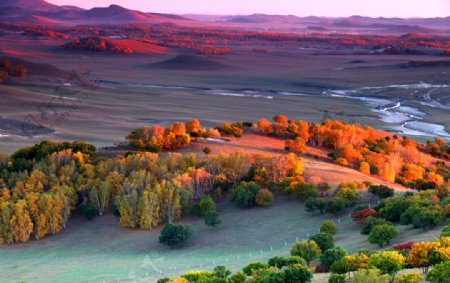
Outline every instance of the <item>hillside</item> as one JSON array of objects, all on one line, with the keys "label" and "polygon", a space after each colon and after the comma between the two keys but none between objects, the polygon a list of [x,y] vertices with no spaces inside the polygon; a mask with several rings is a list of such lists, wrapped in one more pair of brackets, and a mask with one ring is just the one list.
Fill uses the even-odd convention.
[{"label": "hillside", "polygon": [[113,24],[136,23],[162,23],[166,22],[183,23],[188,23],[193,21],[179,16],[151,13],[147,13],[139,11],[127,9],[118,5],[111,5],[107,7],[98,7],[87,10],[71,6],[59,6],[51,4],[43,0],[21,0],[19,1],[9,0],[0,2],[0,15],[3,21],[26,22],[48,24]]}]

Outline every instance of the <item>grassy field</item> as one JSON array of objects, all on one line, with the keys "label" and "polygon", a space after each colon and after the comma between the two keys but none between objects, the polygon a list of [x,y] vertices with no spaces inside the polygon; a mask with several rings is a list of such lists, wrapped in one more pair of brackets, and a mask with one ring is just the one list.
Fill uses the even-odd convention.
[{"label": "grassy field", "polygon": [[[131,130],[144,124],[155,123],[167,124],[174,121],[198,118],[207,126],[214,126],[224,121],[247,120],[254,121],[262,117],[270,117],[280,112],[294,119],[303,119],[317,122],[326,117],[348,121],[353,121],[385,129],[389,126],[379,119],[378,114],[371,111],[366,104],[355,99],[316,96],[327,90],[351,89],[398,84],[416,84],[420,82],[449,83],[448,73],[444,67],[414,68],[402,68],[398,66],[412,60],[436,60],[432,55],[318,55],[321,50],[271,47],[267,54],[259,54],[249,51],[248,47],[235,47],[231,53],[224,56],[198,56],[187,50],[169,49],[165,54],[135,54],[128,56],[99,54],[94,52],[69,52],[60,48],[61,40],[36,37],[30,38],[11,35],[0,38],[2,46],[0,53],[21,58],[34,63],[27,78],[14,80],[7,85],[1,86],[0,107],[0,116],[17,120],[19,125],[29,114],[42,124],[55,130],[52,134],[32,138],[14,135],[0,138],[0,152],[11,152],[44,139],[74,140],[81,139],[103,146],[123,141],[123,137]],[[89,72],[89,79],[152,85],[181,86],[226,90],[233,94],[233,90],[252,89],[259,96],[262,90],[270,90],[309,94],[314,96],[297,96],[273,95],[273,99],[254,97],[225,96],[201,90],[127,86],[96,84],[96,88],[87,90],[75,85],[67,88],[67,99],[59,100],[55,89],[70,78],[70,71],[75,69]],[[368,92],[367,95],[402,98],[429,114],[423,121],[444,125],[448,131],[450,124],[449,111],[411,102],[422,99],[423,91],[394,89],[377,92]],[[433,92],[431,98],[447,104],[448,87]],[[3,125],[0,118],[0,134],[8,134],[7,125]],[[73,93],[77,91],[84,91],[85,97]],[[70,106],[75,108],[66,115]],[[187,66],[181,64],[189,58]]]},{"label": "grassy field", "polygon": [[[377,248],[367,243],[367,236],[359,234],[359,226],[351,221],[346,213],[337,217],[316,215],[312,216],[305,211],[301,203],[294,201],[288,201],[279,196],[270,208],[237,209],[225,201],[219,203],[223,224],[214,229],[206,227],[202,220],[193,218],[184,219],[183,222],[193,226],[194,236],[184,248],[174,250],[158,245],[159,228],[152,231],[129,230],[119,227],[118,220],[111,213],[90,222],[76,218],[63,233],[42,240],[8,246],[1,246],[0,271],[2,282],[14,282],[22,280],[33,282],[152,282],[164,276],[172,277],[189,269],[210,269],[217,265],[225,265],[236,271],[252,261],[264,261],[276,255],[288,255],[290,247],[297,239],[303,239],[316,232],[322,221],[330,218],[339,223],[339,232],[335,238],[336,244],[352,251],[367,247]],[[393,244],[401,243],[412,240],[416,241],[433,239],[439,235],[439,229],[428,231],[414,230],[409,227],[399,226],[400,234],[393,240]],[[134,278],[142,281],[133,281]]]}]

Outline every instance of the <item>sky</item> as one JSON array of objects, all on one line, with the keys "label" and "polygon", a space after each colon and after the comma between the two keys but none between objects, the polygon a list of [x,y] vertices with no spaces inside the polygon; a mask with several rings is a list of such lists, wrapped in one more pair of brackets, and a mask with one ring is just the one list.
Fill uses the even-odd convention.
[{"label": "sky", "polygon": [[73,5],[88,9],[94,7],[103,7],[115,4],[128,8],[148,12],[170,13],[177,14],[199,14],[228,15],[261,13],[268,14],[310,16],[344,17],[353,15],[357,15],[375,17],[446,17],[450,16],[450,0],[93,0],[89,1],[83,0],[47,0],[47,2],[59,5]]}]

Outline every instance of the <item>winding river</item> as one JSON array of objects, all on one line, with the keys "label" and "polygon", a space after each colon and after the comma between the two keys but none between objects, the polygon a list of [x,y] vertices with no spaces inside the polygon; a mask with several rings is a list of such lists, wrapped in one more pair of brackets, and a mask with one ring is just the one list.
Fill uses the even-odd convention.
[{"label": "winding river", "polygon": [[424,121],[429,115],[420,109],[406,105],[406,100],[398,98],[381,97],[369,94],[374,91],[380,92],[387,90],[391,91],[400,90],[407,90],[423,92],[423,101],[413,101],[420,104],[431,107],[438,108],[445,110],[450,110],[450,106],[444,105],[432,99],[431,94],[434,90],[442,88],[450,88],[450,85],[444,84],[432,84],[424,83],[393,85],[370,87],[364,87],[355,89],[343,90],[326,90],[319,94],[313,94],[299,93],[266,89],[219,89],[203,87],[194,87],[170,85],[160,85],[129,83],[125,83],[110,81],[100,80],[95,83],[125,86],[151,88],[189,90],[204,92],[211,95],[217,95],[239,97],[248,97],[273,100],[278,96],[324,96],[349,99],[356,99],[362,101],[370,108],[372,112],[377,113],[378,118],[386,124],[390,131],[400,134],[415,136],[430,137],[439,136],[450,140],[450,134],[445,130],[445,126]]}]

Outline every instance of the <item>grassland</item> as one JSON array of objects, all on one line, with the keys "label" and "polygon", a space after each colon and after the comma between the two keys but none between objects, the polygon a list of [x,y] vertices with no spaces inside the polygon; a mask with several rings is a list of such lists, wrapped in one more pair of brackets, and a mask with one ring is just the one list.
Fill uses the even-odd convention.
[{"label": "grassland", "polygon": [[[266,260],[275,255],[287,255],[291,244],[298,239],[307,238],[308,233],[315,233],[323,220],[331,218],[338,222],[340,218],[339,231],[336,237],[336,244],[352,251],[369,246],[366,235],[359,235],[359,226],[351,221],[346,213],[337,217],[316,215],[312,216],[305,211],[301,203],[278,198],[270,208],[258,208],[243,210],[233,207],[226,202],[219,203],[223,224],[214,229],[206,227],[201,219],[183,219],[183,223],[191,224],[195,232],[193,239],[183,249],[171,250],[158,244],[159,229],[148,231],[129,230],[119,227],[118,220],[111,213],[90,222],[79,219],[74,219],[68,229],[61,234],[38,241],[10,246],[1,246],[3,256],[0,259],[0,272],[2,276],[2,282],[14,282],[22,280],[33,282],[132,282],[133,277],[140,281],[133,282],[154,282],[157,278],[176,275],[190,269],[209,269],[221,264],[229,266],[234,271],[253,261]],[[400,234],[393,242],[394,244],[409,241],[429,240],[439,235],[439,227],[430,231],[413,230],[408,227],[399,226]]]},{"label": "grassland", "polygon": [[[332,118],[372,125],[385,130],[391,126],[379,120],[379,114],[373,112],[364,102],[353,99],[318,96],[328,89],[342,90],[424,82],[439,84],[449,82],[445,67],[404,68],[400,66],[410,60],[436,60],[434,56],[424,55],[324,55],[320,49],[300,49],[271,46],[268,53],[253,53],[249,47],[235,46],[230,54],[219,56],[201,56],[185,50],[169,49],[163,54],[156,54],[108,55],[91,52],[75,52],[61,49],[62,40],[39,37],[31,38],[9,35],[0,38],[2,55],[18,57],[35,64],[27,78],[13,80],[7,85],[1,86],[0,115],[22,122],[27,115],[32,115],[42,124],[56,130],[53,134],[31,138],[14,135],[1,138],[0,152],[11,152],[23,146],[35,143],[41,139],[82,139],[100,146],[104,146],[123,141],[123,136],[132,129],[150,123],[167,124],[176,120],[198,118],[207,126],[214,126],[223,121],[248,120],[253,121],[262,117],[270,117],[277,113],[283,113],[294,119],[302,119],[318,122],[325,117],[325,112]],[[416,107],[428,114],[422,121],[441,124],[449,131],[450,111],[419,104],[423,100],[424,90],[393,89],[376,92],[372,91],[364,95],[405,99],[407,104]],[[70,79],[70,70],[89,71],[89,80],[95,81],[102,80],[124,83],[142,84],[147,86],[108,84],[95,84],[95,88],[87,90],[76,84],[64,88],[66,92],[62,101],[54,90]],[[432,99],[447,104],[448,88],[433,91]],[[253,90],[252,94],[274,97],[229,96],[234,94],[241,95],[242,90]],[[264,94],[263,90],[292,93],[297,95]],[[72,105],[74,110],[59,121],[57,116],[62,116]],[[0,121],[1,134],[9,134]],[[193,89],[174,88],[169,86],[195,87]],[[44,120],[42,113],[50,103],[51,109],[47,108]],[[220,90],[226,90],[228,96],[220,95]],[[75,95],[76,91],[82,91],[86,96]],[[157,85],[170,87],[149,87]],[[182,65],[188,58],[188,64]],[[423,141],[424,137],[415,137]]]}]

